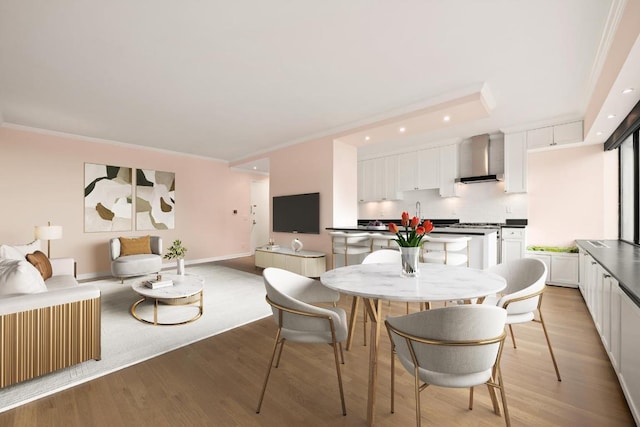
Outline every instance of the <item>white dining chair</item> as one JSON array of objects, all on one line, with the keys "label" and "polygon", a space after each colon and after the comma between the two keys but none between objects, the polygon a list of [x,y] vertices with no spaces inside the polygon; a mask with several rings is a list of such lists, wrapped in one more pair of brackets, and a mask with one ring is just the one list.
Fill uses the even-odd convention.
[{"label": "white dining chair", "polygon": [[[372,252],[363,259],[362,264],[371,264],[375,263],[392,264],[401,264],[401,255],[399,250],[386,249],[383,249]],[[352,344],[355,331],[355,327],[357,319],[357,315],[360,299],[358,296],[353,296],[350,316],[349,321],[349,332],[346,347],[347,351],[351,349]],[[367,345],[366,334],[367,320],[368,316],[365,308],[363,311],[363,337],[364,345]]]},{"label": "white dining chair", "polygon": [[339,299],[339,293],[326,287],[316,280],[310,279],[285,270],[270,267],[263,270],[263,278],[267,294],[266,299],[271,306],[274,320],[278,327],[272,353],[257,408],[256,413],[260,413],[261,407],[276,353],[279,347],[275,368],[278,368],[285,341],[308,343],[330,344],[333,349],[343,415],[347,415],[340,367],[340,361],[344,365],[344,359],[341,343],[347,339],[347,324],[346,313],[342,308],[332,307],[321,307],[311,304],[320,303],[333,303]]},{"label": "white dining chair", "polygon": [[469,266],[469,243],[471,238],[466,236],[456,237],[433,237],[428,235],[423,238],[422,253],[422,258],[424,262],[451,265],[464,265]]},{"label": "white dining chair", "polygon": [[420,392],[432,385],[451,388],[470,388],[469,409],[473,409],[473,387],[484,384],[488,386],[494,412],[500,416],[500,410],[495,391],[496,387],[500,392],[506,425],[510,427],[510,421],[500,363],[505,334],[506,310],[498,307],[473,304],[439,308],[398,317],[387,318],[385,322],[392,346],[391,355],[391,412],[394,413],[395,375],[395,355],[402,365],[414,378],[414,393],[416,401],[416,425],[421,426]]},{"label": "white dining chair", "polygon": [[[507,286],[501,295],[491,296],[486,297],[482,304],[493,305],[507,309],[506,325],[508,325],[514,349],[516,347],[516,343],[512,325],[533,321],[541,324],[554,367],[558,381],[562,381],[541,310],[543,294],[546,288],[547,267],[541,260],[533,258],[523,258],[514,260],[491,267],[487,270],[499,275],[506,280]],[[536,311],[538,315],[538,321],[535,315]]]},{"label": "white dining chair", "polygon": [[371,252],[371,238],[370,233],[364,232],[354,232],[332,231],[328,234],[332,237],[332,255],[343,255],[344,259],[344,266],[349,265],[349,256],[367,254]]}]

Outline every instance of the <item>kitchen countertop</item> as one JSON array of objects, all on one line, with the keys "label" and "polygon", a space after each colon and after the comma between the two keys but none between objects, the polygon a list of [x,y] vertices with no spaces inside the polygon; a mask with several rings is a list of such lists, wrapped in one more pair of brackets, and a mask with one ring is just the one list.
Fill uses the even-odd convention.
[{"label": "kitchen countertop", "polygon": [[616,240],[596,240],[603,243],[608,247],[595,247],[588,242],[591,240],[577,240],[576,242],[579,247],[587,252],[610,274],[618,281],[620,287],[639,308],[640,306],[640,248],[622,241]]}]

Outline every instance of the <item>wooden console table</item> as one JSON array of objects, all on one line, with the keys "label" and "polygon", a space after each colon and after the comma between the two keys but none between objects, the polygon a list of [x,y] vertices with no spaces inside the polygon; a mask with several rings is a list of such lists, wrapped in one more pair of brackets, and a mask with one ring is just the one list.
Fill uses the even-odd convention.
[{"label": "wooden console table", "polygon": [[325,254],[321,252],[309,251],[304,250],[296,252],[288,248],[269,249],[263,248],[256,248],[255,255],[255,266],[263,268],[271,267],[275,267],[287,270],[308,277],[318,277],[326,271],[326,261]]}]

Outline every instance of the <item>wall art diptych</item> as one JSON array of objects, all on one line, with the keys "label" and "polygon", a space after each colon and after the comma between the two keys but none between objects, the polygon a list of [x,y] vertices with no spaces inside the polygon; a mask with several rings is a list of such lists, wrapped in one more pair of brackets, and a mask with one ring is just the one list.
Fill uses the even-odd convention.
[{"label": "wall art diptych", "polygon": [[175,173],[171,172],[158,171],[143,169],[136,169],[136,230],[151,230],[174,229],[175,217]]},{"label": "wall art diptych", "polygon": [[119,231],[132,231],[132,168],[97,164],[85,163],[84,194],[84,232]]}]

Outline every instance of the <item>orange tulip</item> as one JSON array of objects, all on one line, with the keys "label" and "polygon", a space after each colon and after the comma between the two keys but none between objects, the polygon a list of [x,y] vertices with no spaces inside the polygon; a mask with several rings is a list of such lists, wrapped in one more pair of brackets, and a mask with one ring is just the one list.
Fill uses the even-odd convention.
[{"label": "orange tulip", "polygon": [[424,235],[426,231],[424,226],[418,226],[416,229],[416,234],[419,235]]},{"label": "orange tulip", "polygon": [[425,229],[425,233],[430,233],[434,228],[434,227],[433,223],[429,220],[425,220],[423,224],[423,226]]},{"label": "orange tulip", "polygon": [[410,221],[410,217],[408,212],[403,212],[402,215],[402,222],[401,220],[402,226],[406,227],[408,226]]},{"label": "orange tulip", "polygon": [[412,228],[414,228],[418,226],[420,222],[420,219],[418,217],[414,217],[411,219],[410,226]]},{"label": "orange tulip", "polygon": [[391,222],[388,225],[389,232],[390,231],[394,233],[398,233],[399,230],[397,225],[396,224]]}]

